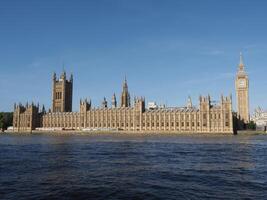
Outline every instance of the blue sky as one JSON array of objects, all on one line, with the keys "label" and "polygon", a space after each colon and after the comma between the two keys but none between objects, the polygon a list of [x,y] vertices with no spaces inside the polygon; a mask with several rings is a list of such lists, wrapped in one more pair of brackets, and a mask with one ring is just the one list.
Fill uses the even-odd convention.
[{"label": "blue sky", "polygon": [[267,1],[259,0],[235,0],[221,1],[205,0],[199,1],[183,0],[92,0],[88,1],[82,0],[69,1],[57,0],[24,0],[0,0],[0,110],[9,111],[13,109],[13,103],[31,101],[39,102],[47,107],[51,107],[51,82],[52,72],[61,73],[64,63],[67,73],[74,72],[74,86],[73,109],[78,110],[79,98],[91,97],[94,106],[98,106],[105,95],[109,101],[113,93],[119,98],[124,77],[126,74],[131,96],[145,96],[147,101],[154,101],[172,106],[181,106],[185,104],[188,94],[192,97],[194,104],[198,105],[198,96],[210,94],[214,100],[219,100],[221,94],[228,95],[232,92],[235,106],[235,99],[234,80],[239,60],[239,51],[243,52],[245,65],[250,78],[250,99],[251,111],[257,106],[267,107],[266,103],[267,95],[266,91],[267,81],[266,77],[267,67]]}]

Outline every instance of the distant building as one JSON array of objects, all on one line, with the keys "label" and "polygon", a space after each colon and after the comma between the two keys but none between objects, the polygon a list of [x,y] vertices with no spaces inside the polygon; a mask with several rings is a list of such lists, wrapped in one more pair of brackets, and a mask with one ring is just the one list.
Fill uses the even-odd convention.
[{"label": "distant building", "polygon": [[108,107],[108,103],[106,97],[101,103],[101,107],[97,108],[93,107],[91,101],[86,99],[80,101],[80,108],[79,112],[72,112],[72,98],[73,76],[67,81],[65,72],[63,72],[60,79],[56,79],[56,74],[53,75],[52,100],[52,111],[46,112],[44,106],[41,110],[39,106],[34,104],[23,106],[20,104],[14,106],[14,119],[13,117],[14,130],[19,132],[35,130],[35,129],[44,130],[112,130],[139,131],[149,131],[153,132],[158,131],[162,132],[166,131],[179,132],[210,133],[233,133],[233,124],[232,101],[232,97],[221,97],[220,103],[217,105],[212,104],[210,96],[205,97],[199,96],[199,104],[196,108],[192,104],[190,96],[185,107],[159,107],[154,103],[149,103],[149,110],[145,106],[145,98],[134,98],[133,107],[131,104],[130,95],[128,89],[127,81],[125,78],[122,89],[120,108],[117,104],[115,93],[111,99],[111,107]]},{"label": "distant building", "polygon": [[[219,103],[215,104],[209,96],[204,97],[200,95],[198,105],[194,106],[189,96],[185,106],[168,108],[164,105],[158,105],[154,102],[148,102],[148,108],[145,107],[145,97],[136,98],[131,102],[130,94],[126,77],[123,83],[119,107],[114,93],[109,104],[105,96],[99,107],[93,107],[91,100],[80,100],[80,110],[77,112],[72,112],[73,76],[72,74],[68,80],[64,70],[58,80],[54,72],[52,79],[52,108],[46,111],[44,107],[41,108],[34,103],[23,106],[22,104],[14,105],[14,110],[13,123],[14,131],[31,131],[36,129],[43,130],[61,130],[65,129],[74,130],[113,130],[136,131],[149,131],[153,132],[158,131],[162,132],[166,131],[170,132],[219,133],[234,133],[236,129],[236,123],[241,130],[250,121],[249,110],[249,80],[244,68],[242,54],[240,54],[240,61],[235,81],[236,94],[237,100],[237,115],[232,111],[232,96],[226,97],[221,96]],[[266,112],[262,112],[258,110],[253,118],[258,127],[266,127]]]},{"label": "distant building", "polygon": [[148,108],[149,110],[153,110],[158,109],[158,104],[157,106],[156,102],[148,102]]},{"label": "distant building", "polygon": [[261,130],[266,131],[267,129],[267,111],[265,111],[259,107],[256,109],[255,109],[254,113],[251,119],[255,124],[256,122],[256,128],[257,130]]}]

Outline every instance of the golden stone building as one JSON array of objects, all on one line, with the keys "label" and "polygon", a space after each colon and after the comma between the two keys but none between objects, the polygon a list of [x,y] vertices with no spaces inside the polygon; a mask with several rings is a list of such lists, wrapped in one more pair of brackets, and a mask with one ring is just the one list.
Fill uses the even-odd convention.
[{"label": "golden stone building", "polygon": [[[40,118],[44,112],[39,112],[39,105],[35,105],[34,103],[30,104],[30,106],[27,102],[25,106],[21,105],[23,104],[16,105],[15,103],[14,107],[13,120],[13,125],[14,131],[18,132],[31,131],[40,126]],[[43,110],[44,111],[44,107]]]},{"label": "golden stone building", "polygon": [[71,76],[69,80],[67,80],[65,71],[64,71],[58,80],[55,73],[53,74],[52,87],[52,112],[71,112],[72,110],[72,99],[73,81],[73,77],[72,73]]},{"label": "golden stone building", "polygon": [[245,123],[245,124],[249,122],[250,121],[249,110],[249,81],[247,73],[245,71],[243,62],[242,53],[240,53],[240,61],[237,75],[236,76],[235,85],[236,89],[237,107],[237,113],[239,120]]},{"label": "golden stone building", "polygon": [[41,130],[45,131],[62,130],[74,130],[89,131],[93,130],[120,131],[120,130],[129,131],[158,132],[175,132],[180,133],[184,132],[193,133],[234,133],[232,103],[232,96],[226,97],[221,96],[220,101],[216,104],[212,103],[210,96],[205,97],[199,96],[199,104],[197,107],[193,106],[190,98],[186,107],[162,107],[154,109],[149,109],[145,107],[145,97],[134,98],[132,107],[131,100],[126,79],[124,81],[120,105],[118,108],[115,93],[112,97],[110,108],[105,97],[100,108],[93,107],[91,101],[86,99],[80,101],[80,108],[79,112],[72,112],[72,99],[73,75],[68,81],[64,71],[58,80],[54,73],[53,75],[52,88],[52,109],[46,112],[44,108],[40,109],[38,105],[33,104],[24,106],[20,104],[14,106],[14,131],[24,131]]}]

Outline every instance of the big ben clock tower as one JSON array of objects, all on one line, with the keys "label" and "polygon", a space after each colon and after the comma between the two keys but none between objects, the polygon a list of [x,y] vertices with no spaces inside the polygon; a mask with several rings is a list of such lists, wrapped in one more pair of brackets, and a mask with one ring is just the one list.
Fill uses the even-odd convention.
[{"label": "big ben clock tower", "polygon": [[248,123],[250,119],[249,118],[249,81],[247,73],[245,71],[243,61],[242,53],[240,53],[240,61],[237,75],[236,76],[235,84],[236,90],[237,106],[237,110],[239,119],[243,121],[244,123]]}]

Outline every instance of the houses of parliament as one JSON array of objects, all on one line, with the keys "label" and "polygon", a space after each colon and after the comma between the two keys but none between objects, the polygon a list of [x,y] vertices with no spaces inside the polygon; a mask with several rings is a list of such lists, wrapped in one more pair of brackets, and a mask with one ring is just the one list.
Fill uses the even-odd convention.
[{"label": "houses of parliament", "polygon": [[232,96],[221,96],[219,103],[213,103],[210,96],[200,96],[198,106],[193,106],[190,97],[185,106],[179,107],[163,107],[146,108],[145,97],[135,97],[132,101],[128,87],[126,77],[122,85],[122,91],[118,102],[115,93],[111,98],[111,107],[105,97],[100,107],[94,107],[90,99],[86,99],[80,100],[79,112],[72,112],[73,82],[73,74],[68,78],[65,71],[59,77],[54,73],[52,77],[52,92],[51,109],[48,110],[33,103],[24,105],[20,104],[14,104],[13,127],[14,132],[26,132],[35,130],[46,131],[76,130],[79,131],[96,131],[100,130],[111,131],[144,132],[166,132],[189,133],[222,133],[233,134],[235,131],[235,118],[237,118],[245,123],[249,122],[249,114],[248,77],[245,71],[241,54],[235,82],[237,101],[237,113],[234,113],[232,107]]}]

